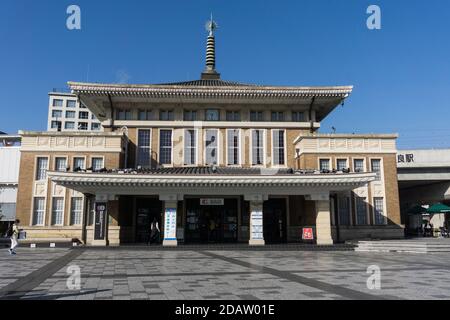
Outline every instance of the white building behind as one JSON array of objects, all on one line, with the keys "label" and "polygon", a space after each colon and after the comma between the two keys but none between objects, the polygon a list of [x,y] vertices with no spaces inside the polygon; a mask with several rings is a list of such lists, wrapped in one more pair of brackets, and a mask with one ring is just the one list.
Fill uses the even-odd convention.
[{"label": "white building behind", "polygon": [[18,182],[20,159],[20,144],[21,138],[20,136],[0,135],[0,222],[4,222],[13,221],[16,216],[16,205]]},{"label": "white building behind", "polygon": [[50,92],[49,95],[48,118],[47,131],[103,131],[100,121],[96,119],[94,115],[82,104],[78,100],[76,95],[70,93],[56,92]]}]

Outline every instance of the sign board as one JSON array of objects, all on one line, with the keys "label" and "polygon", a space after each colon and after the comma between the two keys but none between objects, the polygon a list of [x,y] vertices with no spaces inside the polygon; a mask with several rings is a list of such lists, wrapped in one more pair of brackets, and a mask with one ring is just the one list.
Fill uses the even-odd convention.
[{"label": "sign board", "polygon": [[106,218],[106,210],[107,206],[106,202],[96,202],[95,205],[95,217],[94,236],[94,240],[105,240]]},{"label": "sign board", "polygon": [[258,240],[262,240],[263,238],[263,216],[262,207],[263,206],[259,205],[258,206],[254,206],[252,209],[251,216],[251,239]]},{"label": "sign board", "polygon": [[222,198],[201,198],[200,201],[200,205],[207,206],[223,206],[224,204],[224,199]]},{"label": "sign board", "polygon": [[302,239],[305,240],[312,240],[314,239],[313,232],[313,228],[302,228]]},{"label": "sign board", "polygon": [[176,240],[176,208],[166,208],[165,211],[165,216],[164,235],[164,240]]}]

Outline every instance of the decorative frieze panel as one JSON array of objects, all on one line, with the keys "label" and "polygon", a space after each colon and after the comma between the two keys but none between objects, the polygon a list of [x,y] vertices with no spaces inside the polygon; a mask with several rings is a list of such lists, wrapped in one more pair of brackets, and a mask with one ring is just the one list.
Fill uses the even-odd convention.
[{"label": "decorative frieze panel", "polygon": [[47,186],[46,182],[35,182],[34,195],[34,196],[39,197],[45,197],[47,192],[46,186]]},{"label": "decorative frieze panel", "polygon": [[353,135],[343,136],[345,135],[336,135],[331,134],[327,135],[301,136],[294,141],[296,148],[300,150],[300,154],[305,153],[396,153],[396,135],[376,135],[357,137],[353,137]]}]

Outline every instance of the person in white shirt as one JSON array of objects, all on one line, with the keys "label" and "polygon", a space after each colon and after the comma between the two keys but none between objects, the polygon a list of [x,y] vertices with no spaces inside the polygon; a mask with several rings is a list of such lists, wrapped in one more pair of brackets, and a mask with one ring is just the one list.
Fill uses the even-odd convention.
[{"label": "person in white shirt", "polygon": [[19,228],[18,227],[20,220],[16,219],[14,224],[12,225],[11,236],[10,234],[11,240],[11,246],[9,250],[9,252],[11,255],[15,255],[16,254],[15,249],[18,245]]}]

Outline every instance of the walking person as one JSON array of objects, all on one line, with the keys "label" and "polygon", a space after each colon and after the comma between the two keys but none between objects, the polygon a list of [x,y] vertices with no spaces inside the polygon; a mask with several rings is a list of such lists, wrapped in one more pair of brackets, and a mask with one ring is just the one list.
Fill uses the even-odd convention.
[{"label": "walking person", "polygon": [[16,219],[14,224],[11,226],[9,231],[8,232],[8,236],[10,237],[11,241],[11,246],[9,250],[9,252],[11,255],[15,255],[16,254],[15,249],[18,245],[18,241],[19,231],[18,226],[20,222],[20,220]]},{"label": "walking person", "polygon": [[150,228],[150,235],[148,244],[150,245],[151,243],[156,242],[154,243],[159,243],[160,233],[159,225],[157,220],[156,217],[155,217],[152,222]]}]

